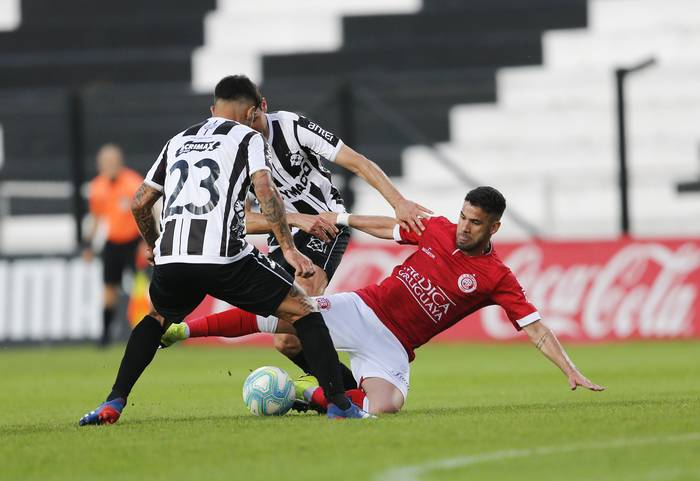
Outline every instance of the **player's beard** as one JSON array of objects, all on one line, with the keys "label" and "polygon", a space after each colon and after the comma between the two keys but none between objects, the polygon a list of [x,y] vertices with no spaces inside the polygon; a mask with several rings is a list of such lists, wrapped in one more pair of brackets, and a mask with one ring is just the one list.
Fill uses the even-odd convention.
[{"label": "player's beard", "polygon": [[468,240],[461,240],[459,234],[456,239],[456,243],[458,248],[463,251],[468,252],[473,250],[477,248],[482,243],[484,239],[480,238],[468,237]]}]

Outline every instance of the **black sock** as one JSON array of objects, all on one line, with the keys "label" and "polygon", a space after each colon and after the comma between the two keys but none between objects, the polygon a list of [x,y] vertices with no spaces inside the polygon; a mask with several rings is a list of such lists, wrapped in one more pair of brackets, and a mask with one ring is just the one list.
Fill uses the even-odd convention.
[{"label": "black sock", "polygon": [[159,345],[164,330],[158,321],[154,318],[150,316],[146,316],[132,331],[126,347],[112,391],[108,397],[107,401],[120,397],[126,399],[134,385],[142,373],[154,357]]},{"label": "black sock", "polygon": [[356,389],[358,386],[357,382],[352,372],[344,363],[340,363],[341,373],[343,381],[343,385],[345,390]]},{"label": "black sock", "polygon": [[[357,388],[357,382],[354,377],[351,370],[343,363],[340,363],[341,374],[343,382],[343,386],[345,390],[353,389]],[[291,361],[301,369],[305,373],[314,375],[313,374],[302,350],[298,353],[290,358]]]},{"label": "black sock", "polygon": [[296,321],[294,325],[303,348],[303,352],[312,372],[318,379],[327,399],[342,409],[350,408],[350,403],[344,393],[343,383],[338,356],[333,346],[329,332],[320,313],[314,312]]},{"label": "black sock", "polygon": [[107,345],[109,341],[110,330],[110,326],[114,317],[115,311],[115,307],[105,307],[103,310],[103,329],[101,341],[101,345]]},{"label": "black sock", "polygon": [[312,374],[310,367],[305,357],[303,350],[291,357],[289,359],[297,366],[306,374]]}]

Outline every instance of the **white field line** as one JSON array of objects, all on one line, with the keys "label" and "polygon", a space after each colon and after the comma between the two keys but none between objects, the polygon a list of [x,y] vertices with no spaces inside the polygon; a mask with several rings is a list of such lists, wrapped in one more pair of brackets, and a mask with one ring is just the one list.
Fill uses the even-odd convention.
[{"label": "white field line", "polygon": [[633,438],[622,438],[614,440],[553,446],[548,446],[537,448],[505,450],[450,458],[386,470],[375,477],[376,481],[419,481],[423,475],[434,471],[451,469],[502,460],[572,452],[583,450],[592,450],[615,449],[648,445],[682,443],[700,441],[700,432],[675,435]]}]

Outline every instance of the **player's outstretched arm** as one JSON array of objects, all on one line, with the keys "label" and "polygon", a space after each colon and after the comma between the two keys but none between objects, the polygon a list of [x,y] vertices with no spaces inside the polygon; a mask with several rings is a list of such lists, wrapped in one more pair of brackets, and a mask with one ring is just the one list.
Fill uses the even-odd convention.
[{"label": "player's outstretched arm", "polygon": [[282,250],[285,259],[295,268],[295,274],[307,278],[314,274],[314,264],[296,249],[292,237],[282,199],[274,185],[269,170],[258,170],[251,175],[252,182],[262,211]]},{"label": "player's outstretched arm", "polygon": [[570,388],[574,390],[579,386],[595,391],[601,391],[606,388],[593,383],[580,373],[569,357],[553,332],[545,325],[541,321],[537,321],[522,328],[528,335],[533,344],[549,359],[562,370],[567,377]]},{"label": "player's outstretched arm", "polygon": [[153,213],[153,207],[163,193],[144,183],[143,183],[135,194],[131,204],[131,209],[139,230],[147,245],[146,257],[149,263],[153,264],[153,249],[158,238],[159,234],[158,228]]},{"label": "player's outstretched arm", "polygon": [[[312,215],[287,212],[287,219],[290,226],[296,227],[320,239],[325,242],[329,242],[334,239],[339,231],[335,224],[330,222],[320,215]],[[246,211],[246,232],[250,234],[267,234],[272,232],[271,226],[264,215],[256,212]]]},{"label": "player's outstretched arm", "polygon": [[338,217],[343,215],[347,216],[345,220],[341,221],[340,225],[347,225],[351,227],[362,231],[368,234],[381,239],[393,239],[393,231],[398,222],[394,218],[383,216],[360,215],[350,214],[339,214],[331,212],[321,214],[325,219],[334,224],[338,224]]},{"label": "player's outstretched arm", "polygon": [[349,170],[360,177],[379,192],[395,210],[396,218],[404,229],[412,230],[419,235],[425,228],[421,219],[430,216],[433,212],[419,204],[404,198],[384,172],[377,164],[346,145],[342,145],[335,159],[335,163]]}]

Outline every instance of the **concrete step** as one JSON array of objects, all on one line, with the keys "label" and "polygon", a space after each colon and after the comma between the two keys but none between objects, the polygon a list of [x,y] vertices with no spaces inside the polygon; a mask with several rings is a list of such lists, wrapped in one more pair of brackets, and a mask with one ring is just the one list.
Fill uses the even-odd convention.
[{"label": "concrete step", "polygon": [[[465,105],[454,107],[450,113],[450,123],[453,140],[462,143],[468,143],[489,140],[508,139],[513,143],[551,140],[552,138],[574,140],[586,139],[608,143],[615,139],[616,121],[614,109],[595,109],[563,108],[535,111],[524,109],[505,109],[497,105]],[[657,138],[674,138],[681,142],[693,142],[700,138],[700,112],[694,104],[671,106],[635,106],[628,112],[629,132],[630,137]]]},{"label": "concrete step", "polygon": [[657,29],[669,30],[674,29],[700,29],[700,4],[695,0],[675,0],[671,1],[663,0],[590,0],[589,5],[589,24],[592,31],[599,32],[641,31],[647,31]]},{"label": "concrete step", "polygon": [[[528,178],[543,176],[552,179],[587,179],[591,180],[617,178],[618,172],[617,150],[614,145],[595,144],[589,145],[571,145],[556,143],[523,146],[509,143],[468,145],[449,143],[436,145],[437,150],[465,172],[484,183],[507,178]],[[628,150],[628,166],[630,179],[641,182],[662,180],[672,182],[693,178],[700,175],[700,161],[697,148],[683,149],[674,144],[670,147],[636,144]],[[436,150],[423,146],[414,146],[405,149],[402,157],[404,181],[416,183],[438,181],[448,183],[457,183],[454,173],[438,161]]]},{"label": "concrete step", "polygon": [[700,29],[680,30],[663,30],[607,32],[603,34],[591,34],[589,30],[579,29],[580,30],[555,31],[545,32],[543,39],[543,57],[545,65],[558,68],[609,66],[624,66],[636,63],[651,56],[657,58],[660,64],[671,63],[698,63],[697,53],[700,49]]},{"label": "concrete step", "polygon": [[[526,67],[508,68],[500,70],[497,75],[499,103],[507,107],[530,108],[548,108],[569,107],[608,108],[615,103],[615,85],[613,70],[607,67],[591,68],[572,68],[560,69],[537,67]],[[694,64],[686,65],[656,65],[627,79],[627,103],[632,106],[674,105],[700,102],[698,94],[700,74],[700,60]]]},{"label": "concrete step", "polygon": [[[337,15],[344,15],[382,13],[410,13],[418,11],[422,5],[422,0],[383,0],[379,3],[375,0],[355,0],[351,1],[341,0],[304,0],[303,5],[296,2],[281,2],[277,0],[257,0],[253,2],[242,0],[217,0],[217,11],[235,14],[240,19],[251,19],[253,24],[265,25],[268,14],[296,14],[301,11],[310,16],[320,13],[331,13]],[[243,23],[239,19],[238,24]]]}]

